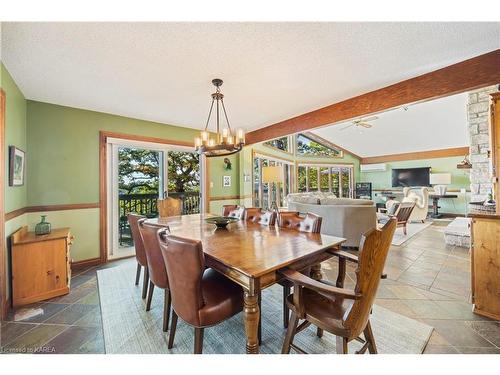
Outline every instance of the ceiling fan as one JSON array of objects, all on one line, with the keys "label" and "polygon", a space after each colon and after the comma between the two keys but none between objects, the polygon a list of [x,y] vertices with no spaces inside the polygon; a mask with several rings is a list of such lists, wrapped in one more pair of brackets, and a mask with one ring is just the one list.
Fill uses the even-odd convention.
[{"label": "ceiling fan", "polygon": [[345,130],[353,126],[359,127],[370,128],[374,126],[368,122],[370,121],[374,121],[378,119],[378,116],[371,116],[373,117],[365,118],[361,118],[357,120],[351,121],[353,122],[339,130]]}]

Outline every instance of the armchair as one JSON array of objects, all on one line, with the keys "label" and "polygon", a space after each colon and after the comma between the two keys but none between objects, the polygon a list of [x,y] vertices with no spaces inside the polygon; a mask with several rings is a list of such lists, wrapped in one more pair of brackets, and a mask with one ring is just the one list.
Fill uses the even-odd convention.
[{"label": "armchair", "polygon": [[[288,269],[281,271],[282,275],[294,285],[293,294],[287,298],[287,303],[291,310],[292,314],[282,349],[282,354],[288,354],[291,347],[301,353],[305,352],[293,344],[294,336],[312,324],[318,327],[317,335],[321,337],[323,329],[337,336],[336,346],[337,353],[344,354],[348,352],[348,341],[357,340],[365,343],[357,353],[369,352],[375,354],[377,350],[369,318],[387,255],[396,227],[396,219],[392,218],[380,229],[373,229],[362,236],[358,264],[356,272],[357,278],[354,290],[350,290],[329,284],[324,281],[316,281],[294,270]],[[303,319],[305,321],[298,326],[299,319]],[[364,340],[359,337],[363,332]]]},{"label": "armchair", "polygon": [[414,202],[415,206],[409,218],[409,221],[419,221],[423,222],[427,219],[429,200],[429,188],[425,187],[420,188],[420,193],[417,193],[415,188],[405,187],[403,191],[404,198],[403,198],[402,202]]}]

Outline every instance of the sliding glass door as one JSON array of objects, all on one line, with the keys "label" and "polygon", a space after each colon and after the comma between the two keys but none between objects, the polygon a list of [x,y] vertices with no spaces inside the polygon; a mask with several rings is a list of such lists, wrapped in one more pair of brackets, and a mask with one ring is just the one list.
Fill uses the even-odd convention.
[{"label": "sliding glass door", "polygon": [[353,178],[353,167],[345,165],[331,165],[299,164],[297,170],[297,190],[300,192],[319,191],[326,192],[330,192],[334,194],[338,197],[353,197],[353,189],[354,183]]},{"label": "sliding glass door", "polygon": [[151,218],[158,216],[157,199],[169,196],[182,200],[182,215],[202,212],[201,185],[201,167],[199,155],[189,148],[142,142],[133,142],[119,139],[109,141],[108,146],[108,216],[108,258],[118,258],[134,254],[133,242],[127,218],[128,213],[136,213]]},{"label": "sliding glass door", "polygon": [[[253,205],[256,207],[269,208],[275,197],[278,206],[283,207],[286,203],[286,196],[292,191],[293,171],[293,163],[285,160],[258,155],[254,155],[253,162]],[[277,190],[275,186],[269,186],[270,184],[262,182],[262,168],[268,166],[278,166],[282,168],[283,178],[283,183],[279,184],[279,188]]]}]

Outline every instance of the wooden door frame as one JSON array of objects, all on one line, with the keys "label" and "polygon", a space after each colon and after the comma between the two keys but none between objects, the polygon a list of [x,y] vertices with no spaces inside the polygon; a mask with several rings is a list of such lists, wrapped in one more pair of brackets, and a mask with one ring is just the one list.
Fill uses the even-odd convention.
[{"label": "wooden door frame", "polygon": [[4,199],[5,193],[5,129],[6,107],[6,95],[3,89],[0,89],[0,285],[0,320],[3,320],[7,314],[9,306],[7,298],[6,282],[7,274],[6,264],[5,260],[6,256],[5,225],[5,203]]},{"label": "wooden door frame", "polygon": [[[130,134],[106,131],[99,131],[99,203],[100,213],[99,218],[100,222],[99,226],[100,230],[100,256],[96,259],[101,263],[106,263],[108,260],[108,245],[107,241],[108,219],[108,212],[107,205],[108,201],[107,192],[108,185],[107,176],[107,163],[108,159],[107,142],[107,138],[113,138],[132,141],[157,143],[166,145],[177,146],[194,147],[193,143],[175,140],[135,135]],[[201,176],[200,181],[203,179],[202,190],[203,207],[206,211],[209,200],[208,197],[208,189],[205,182],[208,181],[208,167],[207,158],[203,157],[201,160],[203,164],[203,169],[205,176]]]}]

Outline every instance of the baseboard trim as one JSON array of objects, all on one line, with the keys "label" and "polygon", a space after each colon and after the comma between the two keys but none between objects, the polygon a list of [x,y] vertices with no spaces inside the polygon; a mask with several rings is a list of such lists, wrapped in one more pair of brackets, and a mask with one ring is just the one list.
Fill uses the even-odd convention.
[{"label": "baseboard trim", "polygon": [[99,265],[103,263],[100,257],[95,257],[97,258],[92,258],[84,260],[82,260],[74,262],[71,263],[71,269],[77,269],[81,268],[94,266]]},{"label": "baseboard trim", "polygon": [[10,297],[4,301],[3,306],[1,306],[0,316],[0,320],[5,320],[8,314],[8,312],[11,306],[11,302]]}]

